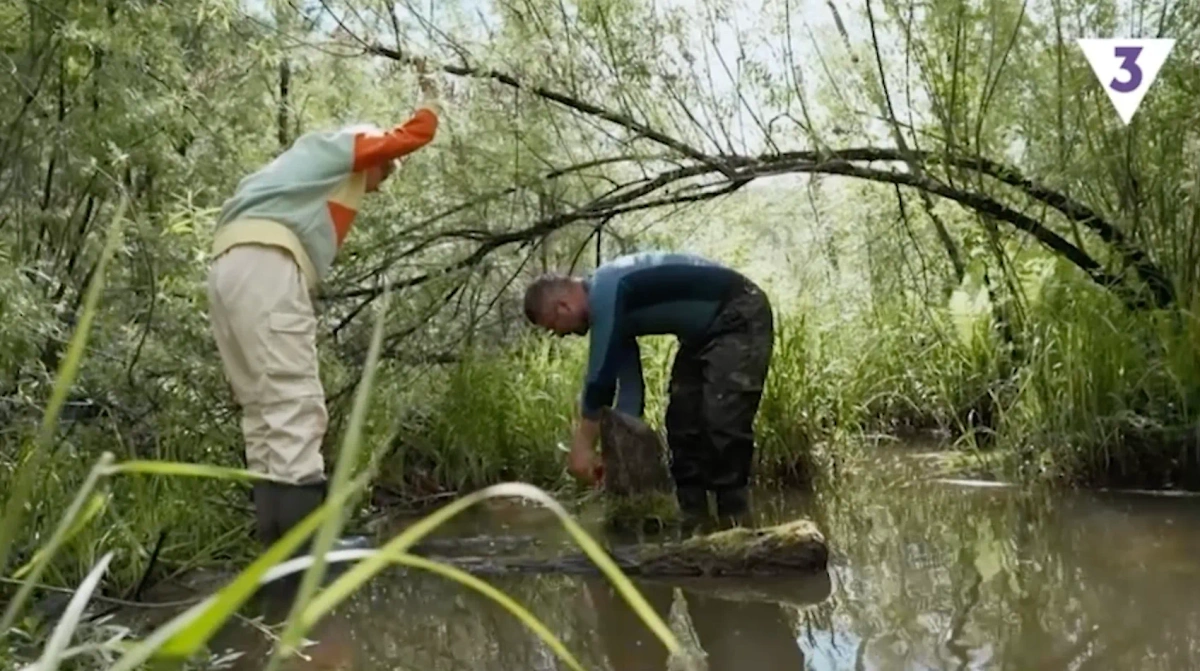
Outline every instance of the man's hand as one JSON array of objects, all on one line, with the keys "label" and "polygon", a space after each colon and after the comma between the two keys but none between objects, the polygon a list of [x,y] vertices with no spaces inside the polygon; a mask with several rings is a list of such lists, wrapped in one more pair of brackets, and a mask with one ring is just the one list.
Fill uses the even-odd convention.
[{"label": "man's hand", "polygon": [[599,427],[597,422],[586,419],[581,419],[576,429],[568,457],[568,470],[574,476],[589,485],[594,485],[603,475],[602,464],[594,449],[594,444],[598,434]]},{"label": "man's hand", "polygon": [[568,471],[576,478],[588,485],[594,485],[602,473],[602,467],[598,457],[589,447],[584,449],[572,449],[568,457]]}]

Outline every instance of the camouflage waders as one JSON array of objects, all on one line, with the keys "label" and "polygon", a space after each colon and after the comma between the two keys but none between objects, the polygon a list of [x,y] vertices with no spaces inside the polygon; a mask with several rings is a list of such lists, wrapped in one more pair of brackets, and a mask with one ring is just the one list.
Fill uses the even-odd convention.
[{"label": "camouflage waders", "polygon": [[747,489],[750,479],[755,443],[753,425],[761,399],[773,349],[773,318],[771,306],[764,292],[752,282],[744,278],[732,287],[704,336],[681,344],[671,371],[670,395],[665,421],[672,460],[671,468],[681,508],[686,516],[706,517],[708,513],[708,491],[715,492],[718,518],[739,518],[747,513]]}]

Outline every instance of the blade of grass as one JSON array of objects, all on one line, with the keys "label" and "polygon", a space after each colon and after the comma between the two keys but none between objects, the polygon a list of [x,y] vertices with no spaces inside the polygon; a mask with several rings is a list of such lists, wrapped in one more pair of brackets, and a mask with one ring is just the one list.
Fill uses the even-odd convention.
[{"label": "blade of grass", "polygon": [[48,641],[41,657],[35,667],[37,671],[56,671],[75,631],[91,596],[113,557],[111,550],[101,558],[89,573],[74,594]]},{"label": "blade of grass", "polygon": [[[330,491],[341,491],[347,484],[361,447],[362,426],[365,420],[381,349],[385,319],[390,303],[390,285],[385,284],[382,298],[375,322],[362,377],[359,383],[347,430],[342,443],[329,487]],[[280,638],[280,645],[276,646],[266,667],[266,671],[275,671],[286,652],[299,641],[302,634],[297,616],[308,602],[324,575],[326,566],[325,557],[332,547],[335,539],[341,532],[344,514],[340,507],[335,514],[329,515],[318,532],[311,552],[315,560],[305,572],[290,611],[286,626]]]},{"label": "blade of grass", "polygon": [[81,526],[77,521],[78,512],[86,498],[95,487],[99,477],[125,473],[139,473],[209,477],[221,479],[276,479],[246,470],[180,462],[163,462],[148,460],[137,460],[113,464],[113,455],[107,452],[93,469],[48,543],[41,548],[37,554],[21,572],[29,572],[29,577],[6,608],[0,625],[5,631],[11,626],[24,602],[54,555],[71,534],[73,529]]},{"label": "blade of grass", "polygon": [[[60,413],[70,389],[77,375],[95,316],[107,265],[121,239],[124,217],[128,204],[128,195],[122,192],[105,244],[88,287],[79,324],[74,332],[55,378],[55,383],[38,433],[15,478],[15,482],[7,502],[3,520],[0,524],[0,570],[6,569],[9,556],[23,519],[24,510],[32,488],[33,480],[41,474],[43,463],[53,439]],[[6,620],[0,627],[0,638],[5,637],[11,623]]]},{"label": "blade of grass", "polygon": [[300,616],[305,630],[313,625],[324,615],[382,569],[390,557],[401,554],[414,543],[462,511],[483,500],[499,496],[514,496],[527,498],[543,504],[553,512],[588,556],[612,582],[631,607],[671,652],[679,651],[680,644],[672,632],[618,567],[560,504],[541,489],[524,483],[502,483],[479,490],[448,504],[415,523],[387,543],[378,555],[373,555],[347,571],[312,600]]},{"label": "blade of grass", "polygon": [[195,463],[151,460],[131,460],[110,465],[105,469],[104,475],[129,474],[150,474],[240,480],[260,480],[283,481],[277,477],[244,469],[208,465]]},{"label": "blade of grass", "polygon": [[[92,495],[87,508],[74,522],[64,537],[64,542],[69,541],[105,508],[110,496],[105,493],[97,493]],[[43,545],[35,554],[33,558],[13,574],[12,578],[19,581],[40,562],[44,561],[49,549],[49,545]]]},{"label": "blade of grass", "polygon": [[186,659],[196,653],[245,602],[260,585],[265,583],[269,571],[286,558],[315,530],[328,512],[342,505],[345,499],[369,482],[370,473],[363,473],[342,491],[332,492],[324,503],[297,524],[218,592],[162,625],[148,637],[132,647],[109,671],[131,671],[153,656],[176,660]]},{"label": "blade of grass", "polygon": [[500,604],[529,628],[559,656],[570,668],[583,671],[582,665],[558,638],[532,613],[502,591],[475,576],[455,567],[406,553],[389,558],[398,563],[433,572],[477,591]]},{"label": "blade of grass", "polygon": [[[86,654],[90,654],[103,653],[117,648],[119,639],[123,637],[122,634],[118,634],[105,641],[97,643],[87,643],[71,647],[63,651],[60,656],[60,660],[68,660]],[[35,661],[19,668],[19,671],[40,671],[39,663]]]},{"label": "blade of grass", "polygon": [[40,556],[33,559],[32,566],[17,593],[6,607],[0,623],[0,631],[8,632],[29,595],[58,550],[65,541],[67,535],[84,504],[90,496],[105,468],[114,458],[113,453],[105,452],[91,470],[72,502],[61,518],[57,527],[47,543],[41,549]]},{"label": "blade of grass", "polygon": [[[539,619],[509,596],[492,585],[467,572],[450,565],[406,553],[395,555],[384,555],[389,561],[436,573],[477,591],[500,604],[530,628],[572,668],[582,671],[583,667],[560,640]],[[268,575],[268,579],[273,580],[304,569],[316,560],[310,556],[296,557],[273,568]],[[325,562],[337,562],[354,560],[384,554],[380,549],[347,549],[328,552],[325,557]]]}]

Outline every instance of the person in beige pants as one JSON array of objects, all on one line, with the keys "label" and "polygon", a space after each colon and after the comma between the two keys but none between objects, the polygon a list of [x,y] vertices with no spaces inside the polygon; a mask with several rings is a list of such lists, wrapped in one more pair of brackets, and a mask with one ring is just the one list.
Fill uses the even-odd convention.
[{"label": "person in beige pants", "polygon": [[[254,501],[259,541],[269,546],[322,503],[326,494],[326,475],[322,447],[328,420],[316,346],[317,322],[310,294],[326,276],[352,225],[364,194],[375,192],[393,171],[395,161],[433,141],[440,121],[436,90],[422,63],[418,63],[422,101],[410,119],[386,131],[367,124],[305,134],[266,166],[244,178],[222,208],[216,226],[208,281],[209,317],[227,380],[242,411],[241,425],[248,469],[278,478],[254,485]],[[339,545],[365,543],[365,539],[343,540]]]}]

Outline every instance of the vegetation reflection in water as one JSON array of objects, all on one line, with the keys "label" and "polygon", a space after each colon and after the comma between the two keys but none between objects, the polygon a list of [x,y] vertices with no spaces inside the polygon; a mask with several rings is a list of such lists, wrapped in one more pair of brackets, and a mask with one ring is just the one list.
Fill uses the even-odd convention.
[{"label": "vegetation reflection in water", "polygon": [[[1200,507],[1194,499],[1112,494],[1068,495],[1018,489],[965,487],[914,480],[910,474],[877,467],[849,478],[835,491],[815,497],[758,491],[759,523],[772,523],[802,515],[813,516],[827,532],[835,556],[828,577],[763,581],[702,580],[638,583],[638,587],[683,641],[704,650],[708,671],[743,669],[1196,669],[1197,618],[1193,606],[1200,594],[1200,568],[1193,560],[1200,548]],[[417,669],[558,669],[560,663],[521,623],[479,595],[437,577],[396,570],[379,577],[311,634],[318,642],[294,668]],[[513,576],[492,581],[546,622],[587,668],[620,671],[666,670],[666,650],[602,577],[546,576]],[[539,513],[495,509],[452,533],[540,534],[555,523]],[[255,647],[266,645],[254,631],[232,631],[219,643],[247,651],[237,668],[258,668]]]}]

